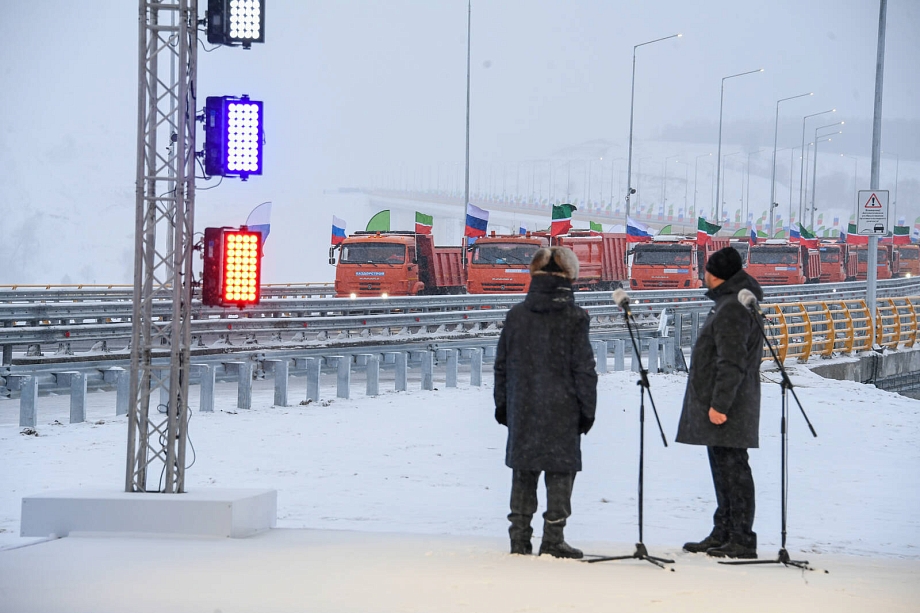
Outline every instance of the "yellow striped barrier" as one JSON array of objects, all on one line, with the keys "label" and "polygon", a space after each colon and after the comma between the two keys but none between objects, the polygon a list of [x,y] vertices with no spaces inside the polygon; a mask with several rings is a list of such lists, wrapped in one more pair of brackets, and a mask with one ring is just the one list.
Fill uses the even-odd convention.
[{"label": "yellow striped barrier", "polygon": [[[833,300],[761,305],[766,319],[765,331],[779,358],[784,361],[793,357],[804,363],[812,356],[829,357],[835,353],[846,354],[869,350],[876,344],[891,349],[902,347],[912,347],[917,341],[920,297],[878,298],[876,310],[876,327],[873,335],[867,304],[863,299]],[[772,359],[765,345],[764,361]]]}]

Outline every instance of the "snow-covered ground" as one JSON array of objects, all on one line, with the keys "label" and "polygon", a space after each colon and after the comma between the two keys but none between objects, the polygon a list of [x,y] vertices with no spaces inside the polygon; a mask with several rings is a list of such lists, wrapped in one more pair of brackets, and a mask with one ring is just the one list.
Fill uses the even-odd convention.
[{"label": "snow-covered ground", "polygon": [[[186,473],[187,489],[265,487],[278,489],[278,529],[271,535],[245,541],[288,552],[294,562],[277,572],[301,572],[333,582],[348,576],[348,569],[303,567],[319,542],[336,550],[327,558],[344,565],[356,560],[370,589],[379,589],[395,571],[385,561],[390,552],[398,562],[415,552],[427,560],[417,601],[383,591],[374,599],[342,598],[308,600],[313,610],[563,610],[567,603],[651,606],[641,595],[649,580],[639,570],[598,572],[598,566],[534,558],[533,562],[505,555],[510,470],[504,466],[505,429],[494,422],[490,376],[482,388],[471,388],[461,372],[460,388],[444,389],[442,374],[433,392],[422,392],[415,380],[407,393],[386,392],[375,398],[334,399],[333,377],[324,382],[325,402],[273,408],[271,381],[255,381],[252,410],[236,410],[234,384],[220,384],[214,414],[194,413],[189,428],[195,463]],[[920,591],[914,582],[920,570],[920,402],[856,383],[824,380],[801,366],[792,366],[792,381],[818,436],[813,439],[796,405],[790,407],[788,527],[787,548],[794,559],[806,559],[838,572],[824,602],[849,592],[851,611],[885,602],[893,610],[912,610]],[[37,436],[20,434],[17,401],[0,400],[0,548],[33,543],[18,536],[21,496],[59,488],[123,488],[127,431],[125,417],[114,417],[114,393],[90,394],[87,423],[67,425],[67,397],[40,397]],[[724,602],[763,606],[779,571],[798,576],[798,571],[724,567],[702,557],[679,552],[682,542],[703,537],[709,529],[714,499],[704,448],[673,443],[686,376],[651,375],[651,390],[669,445],[664,448],[648,401],[645,431],[644,541],[652,554],[677,557],[677,571],[687,570],[697,583],[743,580],[745,586]],[[616,372],[600,377],[597,423],[583,443],[584,469],[576,481],[566,540],[595,553],[631,554],[637,537],[638,389],[634,372]],[[24,603],[23,590],[53,586],[80,591],[78,577],[113,566],[110,558],[133,550],[138,566],[149,556],[152,568],[176,555],[191,565],[200,554],[210,573],[237,576],[227,552],[207,556],[203,550],[244,545],[165,539],[89,539],[75,537],[0,552],[0,592]],[[757,491],[756,527],[761,558],[772,558],[780,546],[780,392],[775,371],[764,370],[761,448],[750,453]],[[483,574],[511,589],[520,581],[536,590],[542,577],[574,596],[516,601],[477,584]],[[243,582],[237,606],[208,604],[183,610],[259,610],[259,586],[246,591]],[[34,578],[30,588],[19,583],[31,564],[68,576]],[[674,599],[669,610],[692,610],[706,601],[704,590],[686,600]],[[72,610],[90,610],[106,598],[98,594],[74,599]],[[246,582],[267,571],[250,551]],[[446,600],[427,601],[421,594],[441,586]],[[291,401],[303,398],[304,380],[294,380]],[[165,590],[169,579],[147,586],[144,590]],[[68,573],[69,563],[82,567],[79,574]],[[104,588],[116,581],[93,577]],[[670,584],[676,595],[689,585]],[[81,561],[66,563],[59,557],[72,555]],[[203,594],[217,588],[204,580]],[[536,518],[536,546],[542,523]],[[613,584],[628,575],[638,580]]]}]

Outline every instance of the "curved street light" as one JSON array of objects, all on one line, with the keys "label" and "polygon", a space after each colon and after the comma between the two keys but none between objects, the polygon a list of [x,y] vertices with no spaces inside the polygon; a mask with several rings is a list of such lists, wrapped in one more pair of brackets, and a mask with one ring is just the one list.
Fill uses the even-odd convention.
[{"label": "curved street light", "polygon": [[[776,201],[775,190],[776,160],[778,133],[778,120],[780,103],[786,101],[808,96],[812,96],[813,92],[803,94],[781,99],[776,102],[776,109],[774,133],[774,144],[772,162],[771,184],[770,203],[770,226],[772,229],[774,222],[775,208],[779,206]],[[790,176],[790,183],[792,179]]]},{"label": "curved street light", "polygon": [[802,156],[800,166],[800,193],[798,217],[800,220],[803,215],[803,207],[805,195],[805,160],[805,132],[806,122],[808,118],[836,112],[836,109],[831,109],[826,111],[804,116],[803,118],[802,141],[801,147],[802,151]]},{"label": "curved street light", "polygon": [[694,167],[695,165],[694,184],[694,193],[693,206],[694,214],[698,216],[697,201],[697,195],[698,191],[697,187],[698,173],[698,160],[702,157],[712,156],[712,152],[696,156]]},{"label": "curved street light", "polygon": [[659,42],[673,38],[678,38],[683,35],[679,33],[673,35],[649,41],[635,45],[633,50],[632,67],[631,101],[630,108],[630,124],[628,144],[627,171],[627,184],[625,213],[627,222],[630,212],[630,203],[631,195],[636,191],[632,188],[631,181],[631,170],[632,154],[633,132],[634,106],[635,77],[636,55],[636,51],[639,47]]},{"label": "curved street light", "polygon": [[722,78],[720,101],[719,132],[716,171],[716,177],[715,181],[716,187],[716,206],[715,215],[717,221],[719,218],[719,184],[720,176],[721,154],[722,118],[723,113],[724,91],[725,81],[729,79],[743,76],[751,74],[763,72],[763,68],[745,72],[727,76]]}]

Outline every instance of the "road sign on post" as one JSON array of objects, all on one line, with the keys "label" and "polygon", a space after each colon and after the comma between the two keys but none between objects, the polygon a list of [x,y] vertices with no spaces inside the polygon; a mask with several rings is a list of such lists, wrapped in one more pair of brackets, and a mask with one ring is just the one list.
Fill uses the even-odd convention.
[{"label": "road sign on post", "polygon": [[884,236],[889,232],[888,224],[889,190],[860,190],[858,194],[857,207],[857,235]]}]

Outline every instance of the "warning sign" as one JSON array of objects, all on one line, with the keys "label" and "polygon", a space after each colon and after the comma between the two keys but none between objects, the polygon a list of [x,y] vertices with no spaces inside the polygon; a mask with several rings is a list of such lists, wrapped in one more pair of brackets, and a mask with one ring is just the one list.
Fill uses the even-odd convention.
[{"label": "warning sign", "polygon": [[888,216],[889,194],[888,190],[862,190],[858,192],[857,207],[857,235],[872,235],[883,236],[888,233]]}]

